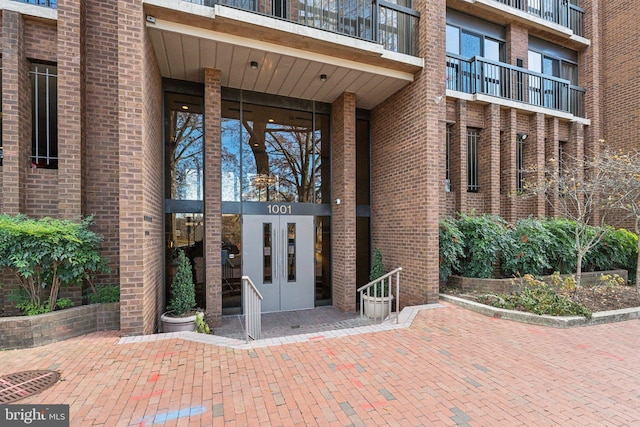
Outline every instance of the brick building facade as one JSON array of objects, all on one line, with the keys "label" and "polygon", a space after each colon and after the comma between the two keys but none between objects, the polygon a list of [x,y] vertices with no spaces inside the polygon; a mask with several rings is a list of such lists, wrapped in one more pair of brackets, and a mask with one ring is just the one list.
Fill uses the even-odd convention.
[{"label": "brick building facade", "polygon": [[[403,266],[401,305],[438,301],[438,217],[458,211],[493,212],[511,220],[530,215],[554,215],[543,197],[523,202],[508,196],[519,188],[520,169],[566,153],[577,155],[597,149],[600,138],[626,149],[634,148],[638,111],[635,88],[640,72],[632,52],[640,6],[621,8],[600,0],[478,0],[353,2],[341,7],[309,1],[252,2],[193,0],[2,0],[2,154],[0,204],[3,213],[72,218],[95,213],[95,230],[104,236],[104,251],[114,271],[100,280],[121,286],[120,325],[124,334],[154,334],[165,306],[175,250],[185,249],[193,262],[199,304],[216,324],[224,313],[243,310],[237,284],[240,276],[252,270],[263,291],[274,296],[270,311],[330,304],[348,312],[357,309],[356,287],[366,283],[372,249],[381,248],[387,270]],[[6,315],[12,310],[6,296],[13,287],[8,277],[0,301]]]}]

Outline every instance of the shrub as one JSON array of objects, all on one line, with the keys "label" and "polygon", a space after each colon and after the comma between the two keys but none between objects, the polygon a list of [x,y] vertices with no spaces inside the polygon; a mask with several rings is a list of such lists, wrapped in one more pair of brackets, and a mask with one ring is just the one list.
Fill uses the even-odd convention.
[{"label": "shrub", "polygon": [[104,303],[108,303],[119,302],[120,298],[120,287],[117,285],[96,285],[92,291],[84,296],[89,304]]},{"label": "shrub", "polygon": [[167,309],[171,311],[175,316],[183,316],[191,312],[194,308],[196,304],[195,297],[195,287],[193,283],[192,270],[191,262],[181,249],[178,253],[176,274],[171,285],[171,296],[170,303]]},{"label": "shrub", "polygon": [[[379,248],[376,248],[372,261],[370,270],[369,281],[372,282],[378,279],[386,274],[383,263],[381,251]],[[388,284],[386,280],[383,280],[375,285],[373,291],[373,296],[380,297],[387,296],[389,295]]]},{"label": "shrub", "polygon": [[502,240],[507,229],[507,224],[505,220],[500,217],[495,215],[485,214],[481,216],[469,216],[464,214],[460,214],[460,218],[457,223],[459,231],[464,235],[464,256],[461,261],[460,270],[460,274],[467,277],[488,278],[493,276],[494,266],[498,259],[498,255],[502,244]]},{"label": "shrub", "polygon": [[630,278],[635,278],[635,274],[637,262],[637,252],[638,236],[627,230],[622,228],[620,229],[611,229],[604,235],[603,239],[593,250],[593,257],[589,256],[589,261],[592,262],[592,269],[596,271],[619,269],[623,269],[628,270]]},{"label": "shrub", "polygon": [[519,291],[512,294],[505,295],[505,294],[485,296],[479,298],[479,302],[489,304],[495,307],[528,312],[540,315],[565,316],[569,316],[576,315],[591,318],[592,314],[589,309],[566,296],[560,294],[550,285],[536,279],[530,275],[525,275],[524,280],[528,284]]},{"label": "shrub", "polygon": [[551,268],[548,256],[548,249],[553,242],[554,236],[545,228],[540,220],[532,218],[517,220],[513,227],[507,231],[502,241],[501,264],[502,272],[507,276],[514,276],[527,274],[540,275]]},{"label": "shrub", "polygon": [[464,254],[464,244],[465,240],[464,236],[457,227],[457,223],[455,219],[451,217],[445,217],[439,219],[439,276],[441,281],[446,281],[451,274],[459,272],[460,268],[460,261]]},{"label": "shrub", "polygon": [[0,251],[3,255],[0,259],[0,269],[7,269],[18,278],[21,289],[25,291],[32,311],[43,310],[46,306],[51,311],[56,309],[58,302],[59,287],[79,284],[90,275],[106,266],[98,250],[103,238],[89,229],[92,222],[92,216],[80,221],[63,220],[47,218],[33,219],[23,215],[0,215]]},{"label": "shrub", "polygon": [[554,218],[542,220],[542,224],[546,231],[550,233],[553,237],[549,243],[547,250],[547,257],[551,265],[550,269],[547,273],[553,271],[557,271],[561,274],[568,274],[575,273],[577,264],[574,232],[575,222],[570,220]]},{"label": "shrub", "polygon": [[206,321],[204,319],[204,315],[200,312],[196,312],[195,329],[196,332],[206,334],[210,334],[210,328]]}]

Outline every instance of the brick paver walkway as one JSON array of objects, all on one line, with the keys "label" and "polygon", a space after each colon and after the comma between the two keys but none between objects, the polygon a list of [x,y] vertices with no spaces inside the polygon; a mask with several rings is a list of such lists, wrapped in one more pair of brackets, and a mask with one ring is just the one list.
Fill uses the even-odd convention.
[{"label": "brick paver walkway", "polygon": [[235,425],[419,426],[446,425],[627,426],[640,425],[640,320],[568,330],[546,328],[490,318],[447,304],[442,308],[420,311],[410,328],[246,350],[175,339],[119,345],[115,332],[98,333],[35,349],[0,352],[0,375],[27,369],[54,369],[60,371],[64,380],[40,394],[20,401],[26,403],[70,403],[71,426],[134,426],[167,425],[192,426]]}]

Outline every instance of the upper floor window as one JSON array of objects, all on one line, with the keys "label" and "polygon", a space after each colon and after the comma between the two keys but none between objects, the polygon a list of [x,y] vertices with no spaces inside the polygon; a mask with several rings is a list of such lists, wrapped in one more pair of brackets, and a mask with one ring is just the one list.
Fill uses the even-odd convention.
[{"label": "upper floor window", "polygon": [[458,55],[462,56],[466,58],[470,58],[477,56],[496,61],[503,61],[504,53],[504,42],[485,35],[480,34],[451,25],[446,25],[446,49],[447,53]]},{"label": "upper floor window", "polygon": [[33,63],[31,68],[32,102],[32,168],[58,168],[58,160],[57,83],[57,67],[53,65]]}]

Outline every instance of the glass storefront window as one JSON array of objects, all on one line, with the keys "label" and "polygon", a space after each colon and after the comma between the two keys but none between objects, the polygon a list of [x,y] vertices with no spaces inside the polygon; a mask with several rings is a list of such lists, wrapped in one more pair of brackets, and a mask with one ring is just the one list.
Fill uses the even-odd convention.
[{"label": "glass storefront window", "polygon": [[169,296],[170,285],[176,273],[176,263],[179,252],[183,251],[191,263],[192,267],[193,282],[196,286],[196,302],[198,307],[204,308],[206,303],[204,286],[205,278],[204,268],[203,245],[204,222],[202,213],[167,213],[165,216],[165,241],[166,247],[165,251],[166,281],[166,301],[169,301]]},{"label": "glass storefront window", "polygon": [[203,151],[204,135],[202,106],[200,97],[165,92],[165,103],[166,112],[165,121],[166,131],[165,144],[165,198],[175,200],[203,200]]},{"label": "glass storefront window", "polygon": [[328,170],[329,145],[325,142],[329,137],[329,119],[328,115],[264,105],[231,101],[223,101],[222,136],[222,200],[227,201],[322,203],[322,193],[328,194]]},{"label": "glass storefront window", "polygon": [[241,269],[242,265],[241,260],[241,224],[240,215],[222,215],[222,222],[221,256],[222,266],[222,305],[224,314],[237,314],[241,313],[241,278],[242,274]]}]

